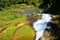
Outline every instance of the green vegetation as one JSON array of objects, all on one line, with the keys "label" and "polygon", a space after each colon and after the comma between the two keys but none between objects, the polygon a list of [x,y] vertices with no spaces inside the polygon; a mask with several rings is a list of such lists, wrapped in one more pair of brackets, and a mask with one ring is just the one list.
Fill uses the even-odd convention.
[{"label": "green vegetation", "polygon": [[[11,5],[15,8],[16,7],[12,5],[21,4],[33,5],[38,8],[44,8],[45,10],[45,12],[50,12],[52,14],[56,14],[56,13],[60,14],[60,13],[59,9],[60,10],[59,6],[60,8],[59,4],[59,0],[12,0],[14,1],[10,0],[0,0],[0,11],[4,9],[2,8],[7,8],[8,9]],[[24,7],[23,6],[23,8],[24,8]]]},{"label": "green vegetation", "polygon": [[[21,39],[21,40],[26,39],[26,40],[30,39],[30,40],[33,40],[34,36],[35,36],[35,34],[32,28],[31,28],[32,27],[27,25],[22,27],[22,28],[19,28],[18,30],[16,30],[16,28],[19,23],[26,23],[26,22],[29,22],[27,21],[27,17],[26,16],[27,14],[23,14],[22,16],[21,13],[22,12],[21,10],[23,10],[24,8],[27,8],[28,6],[26,4],[21,4],[20,6],[18,3],[17,5],[11,5],[9,8],[8,7],[2,9],[3,11],[0,11],[0,26],[6,27],[2,25],[5,25],[8,24],[8,26],[7,26],[8,28],[7,28],[1,32],[0,34],[1,35],[0,38],[1,40],[10,40],[11,39],[14,40],[15,37],[14,36],[15,36],[16,33],[16,36],[17,36],[16,38],[16,40],[18,39],[18,40]],[[18,36],[18,33],[20,35],[20,33],[25,37],[22,39],[22,36]],[[29,5],[29,8],[33,8],[33,6]],[[13,39],[12,36],[14,37]],[[36,7],[34,7],[36,9]],[[10,24],[8,24],[10,22]],[[17,31],[15,32],[15,30]],[[25,6],[23,7],[23,6]],[[28,30],[26,31],[26,30]],[[3,34],[5,34],[3,35]],[[4,35],[6,35],[4,36]],[[31,36],[31,35],[33,35]],[[21,37],[19,38],[19,37]],[[5,32],[6,31],[6,32]],[[14,32],[15,32],[15,33]],[[14,36],[13,36],[14,35]],[[30,36],[30,37],[29,37]],[[18,37],[18,38],[17,38]]]},{"label": "green vegetation", "polygon": [[16,13],[10,13],[4,14],[0,13],[1,17],[0,15],[0,25],[5,24],[5,22],[8,22],[16,19],[20,17],[20,15]]},{"label": "green vegetation", "polygon": [[2,8],[10,7],[11,5],[20,4],[24,3],[28,5],[34,5],[38,7],[40,7],[38,6],[44,2],[41,0],[12,0],[14,1],[10,0],[0,0],[0,10],[2,10]]}]

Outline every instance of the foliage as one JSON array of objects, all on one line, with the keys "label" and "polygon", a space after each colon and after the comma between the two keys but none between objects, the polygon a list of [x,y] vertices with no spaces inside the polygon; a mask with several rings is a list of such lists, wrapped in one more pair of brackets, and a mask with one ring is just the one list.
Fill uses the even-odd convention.
[{"label": "foliage", "polygon": [[4,14],[0,13],[0,26],[6,23],[7,22],[12,21],[10,20],[14,20],[20,17],[20,15],[16,13],[9,14],[11,13]]},{"label": "foliage", "polygon": [[34,5],[38,7],[39,7],[39,6],[42,2],[42,0],[12,0],[14,1],[10,0],[0,0],[0,9],[3,8],[8,7],[12,4],[20,4],[24,3],[30,5]]},{"label": "foliage", "polygon": [[59,0],[43,0],[43,3],[38,7],[41,8],[45,8],[45,11],[43,12],[47,12],[55,15],[58,14],[59,16],[60,12]]},{"label": "foliage", "polygon": [[18,4],[24,4],[22,3],[29,5],[33,5],[39,8],[44,8],[46,13],[47,12],[48,12],[56,14],[57,12],[59,14],[60,11],[58,10],[60,10],[59,5],[59,0],[12,0],[14,1],[10,0],[0,0],[0,10],[1,12],[2,8],[8,7],[12,5],[13,3],[13,5]]}]

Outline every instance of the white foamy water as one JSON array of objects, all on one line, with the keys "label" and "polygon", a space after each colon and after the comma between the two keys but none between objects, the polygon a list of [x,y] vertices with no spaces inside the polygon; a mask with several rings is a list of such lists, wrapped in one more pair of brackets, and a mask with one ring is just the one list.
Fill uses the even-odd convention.
[{"label": "white foamy water", "polygon": [[37,19],[37,21],[33,23],[33,28],[35,29],[36,33],[36,39],[34,40],[39,40],[39,38],[41,38],[43,36],[44,32],[47,27],[47,23],[51,21],[51,19],[52,19],[50,14],[40,14],[42,15],[42,19]]}]

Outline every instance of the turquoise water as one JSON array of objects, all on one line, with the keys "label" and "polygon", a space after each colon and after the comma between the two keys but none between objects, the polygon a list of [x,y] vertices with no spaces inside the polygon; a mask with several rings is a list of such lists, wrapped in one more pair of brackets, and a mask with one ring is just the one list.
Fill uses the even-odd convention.
[{"label": "turquoise water", "polygon": [[39,13],[39,10],[41,9],[32,10],[34,9],[23,9],[25,10],[21,13],[24,14],[28,14]]}]

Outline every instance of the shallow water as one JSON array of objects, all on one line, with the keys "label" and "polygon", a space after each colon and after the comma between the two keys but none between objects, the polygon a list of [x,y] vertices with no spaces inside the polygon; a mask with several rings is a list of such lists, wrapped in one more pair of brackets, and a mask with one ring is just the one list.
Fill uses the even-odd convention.
[{"label": "shallow water", "polygon": [[23,9],[24,11],[20,13],[24,14],[28,14],[39,13],[39,10],[41,9],[36,9],[36,10],[28,8],[27,9]]}]

